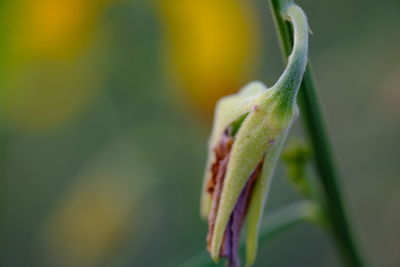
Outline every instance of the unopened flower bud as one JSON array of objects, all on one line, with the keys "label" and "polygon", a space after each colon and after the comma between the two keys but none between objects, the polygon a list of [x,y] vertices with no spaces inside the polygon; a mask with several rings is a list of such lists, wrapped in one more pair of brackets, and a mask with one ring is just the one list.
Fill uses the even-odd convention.
[{"label": "unopened flower bud", "polygon": [[271,178],[283,144],[290,128],[298,113],[296,98],[306,64],[307,58],[308,26],[303,11],[292,3],[286,9],[287,14],[294,23],[294,42],[293,51],[286,69],[278,81],[272,88],[268,89],[260,82],[253,82],[246,86],[237,94],[222,98],[217,104],[212,134],[210,140],[208,161],[204,181],[201,204],[201,216],[208,218],[209,230],[207,238],[209,252],[216,262],[221,256],[227,258],[230,267],[239,266],[238,248],[241,229],[247,216],[247,265],[252,264],[255,258],[259,226]]}]

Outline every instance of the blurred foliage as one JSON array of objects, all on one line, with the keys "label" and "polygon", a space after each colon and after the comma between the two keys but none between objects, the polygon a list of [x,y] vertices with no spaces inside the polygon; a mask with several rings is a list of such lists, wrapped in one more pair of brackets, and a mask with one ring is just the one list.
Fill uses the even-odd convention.
[{"label": "blurred foliage", "polygon": [[127,236],[129,228],[127,227],[131,213],[131,207],[134,203],[132,193],[129,189],[129,184],[125,185],[121,183],[114,173],[106,173],[102,172],[86,179],[92,179],[88,181],[78,181],[61,205],[57,207],[55,213],[49,218],[45,228],[45,236],[46,248],[49,252],[50,258],[55,256],[56,264],[61,260],[65,261],[71,266],[95,266],[99,261],[107,259],[110,253],[114,252],[119,247],[120,239]]},{"label": "blurred foliage", "polygon": [[[152,174],[138,167],[138,163],[132,160],[132,153],[123,150],[127,142],[123,140],[111,145],[88,165],[78,176],[76,180],[62,194],[62,199],[56,205],[44,223],[41,232],[43,243],[43,248],[51,261],[52,266],[57,265],[61,262],[65,262],[68,266],[97,266],[102,262],[108,262],[130,238],[135,236],[135,221],[138,221],[139,212],[135,212],[143,199],[144,194],[148,191],[148,187],[152,182]],[[146,181],[141,181],[137,178],[142,176],[146,177]],[[129,165],[135,165],[134,169]]]},{"label": "blurred foliage", "polygon": [[102,52],[102,47],[95,43],[101,36],[96,36],[95,26],[110,1],[106,0],[61,0],[57,1],[49,0],[11,1],[3,6],[5,15],[1,21],[5,26],[3,39],[4,43],[3,60],[8,62],[7,67],[0,68],[3,72],[0,115],[14,128],[19,131],[44,131],[58,127],[63,123],[77,116],[88,104],[100,86],[102,68],[97,55]]},{"label": "blurred foliage", "polygon": [[291,141],[283,152],[281,157],[285,163],[288,178],[290,183],[294,186],[298,193],[299,193],[305,197],[310,197],[310,191],[309,182],[307,178],[308,174],[308,168],[307,167],[310,162],[311,158],[311,151],[310,147],[304,144],[299,140],[291,140]]},{"label": "blurred foliage", "polygon": [[[271,83],[283,71],[272,19],[265,1],[221,0],[217,1],[147,0],[122,1],[100,0],[9,0],[0,2],[0,233],[0,266],[160,266],[175,266],[199,249],[204,249],[206,228],[199,218],[198,203],[203,172],[209,126],[193,115],[197,112],[209,118],[216,98],[236,91],[249,80],[258,79]],[[400,135],[398,95],[400,60],[398,51],[400,36],[400,6],[397,0],[316,2],[310,0],[298,1],[307,12],[313,32],[310,52],[339,163],[342,168],[345,188],[357,231],[374,266],[400,266],[398,221],[399,191],[398,140]],[[340,266],[326,236],[305,225],[261,247],[256,266]],[[298,198],[281,178],[285,175],[279,167],[273,184],[267,212]],[[290,136],[304,135],[297,124]]]}]

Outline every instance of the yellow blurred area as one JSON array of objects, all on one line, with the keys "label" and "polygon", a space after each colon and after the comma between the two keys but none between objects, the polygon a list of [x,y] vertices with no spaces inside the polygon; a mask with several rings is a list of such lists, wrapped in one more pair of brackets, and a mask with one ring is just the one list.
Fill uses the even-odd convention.
[{"label": "yellow blurred area", "polygon": [[222,96],[235,92],[246,83],[256,62],[258,51],[259,32],[254,11],[248,1],[234,0],[159,0],[159,8],[162,21],[165,29],[167,68],[176,78],[178,84],[185,89],[185,96],[189,98],[191,104],[207,115],[212,113],[215,102]]},{"label": "yellow blurred area", "polygon": [[96,169],[82,175],[72,186],[67,192],[66,196],[56,208],[54,213],[48,219],[44,226],[43,231],[44,249],[49,253],[49,257],[59,264],[64,263],[68,266],[95,266],[100,262],[104,262],[117,251],[119,247],[129,235],[135,203],[135,197],[132,192],[132,183],[113,170],[101,170]]},{"label": "yellow blurred area", "polygon": [[14,0],[5,6],[7,16],[0,19],[7,29],[4,35],[4,61],[2,83],[0,94],[0,115],[12,130],[24,133],[46,133],[56,129],[79,115],[94,97],[100,86],[101,69],[98,63],[103,47],[104,35],[96,26],[105,10],[112,0]]},{"label": "yellow blurred area", "polygon": [[23,57],[64,57],[73,56],[81,50],[83,45],[88,41],[93,33],[93,27],[107,5],[106,4],[112,0],[25,0],[21,1],[13,1],[9,8],[10,10],[8,19],[11,24],[11,46],[13,50]]}]

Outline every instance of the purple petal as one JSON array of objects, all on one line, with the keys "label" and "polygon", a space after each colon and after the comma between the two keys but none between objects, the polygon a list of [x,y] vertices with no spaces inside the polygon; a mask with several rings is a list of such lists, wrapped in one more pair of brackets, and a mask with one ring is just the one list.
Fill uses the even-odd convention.
[{"label": "purple petal", "polygon": [[228,267],[236,267],[240,266],[240,259],[238,253],[239,246],[240,240],[240,234],[247,212],[251,196],[256,180],[260,174],[263,162],[263,159],[253,172],[241,193],[236,204],[229,221],[227,227],[225,231],[224,241],[221,250],[220,256],[228,259]]}]

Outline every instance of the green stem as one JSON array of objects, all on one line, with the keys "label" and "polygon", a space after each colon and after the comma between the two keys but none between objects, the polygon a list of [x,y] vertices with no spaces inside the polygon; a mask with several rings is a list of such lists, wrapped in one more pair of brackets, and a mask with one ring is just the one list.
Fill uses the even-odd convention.
[{"label": "green stem", "polygon": [[[316,210],[314,205],[308,201],[301,201],[303,202],[296,203],[272,213],[272,214],[267,216],[265,220],[267,223],[261,228],[260,233],[260,243],[265,243],[280,233],[281,233],[304,221],[311,219],[315,216]],[[183,267],[211,267],[216,265],[211,259],[208,253],[204,249],[203,252],[197,255],[186,261],[178,266]],[[245,249],[244,248],[244,243],[241,243],[241,250]],[[175,263],[174,266],[177,266]]]},{"label": "green stem", "polygon": [[[323,205],[331,225],[332,230],[336,243],[348,266],[355,267],[359,267],[366,266],[363,262],[360,252],[353,237],[339,184],[339,180],[334,161],[331,148],[325,128],[325,125],[312,76],[310,67],[307,66],[300,89],[299,96],[302,116],[309,135],[315,157],[317,170],[325,197]],[[271,0],[272,8],[273,13],[278,30],[282,49],[285,57],[289,57],[293,44],[292,29],[290,25],[281,15],[287,1]]]}]

